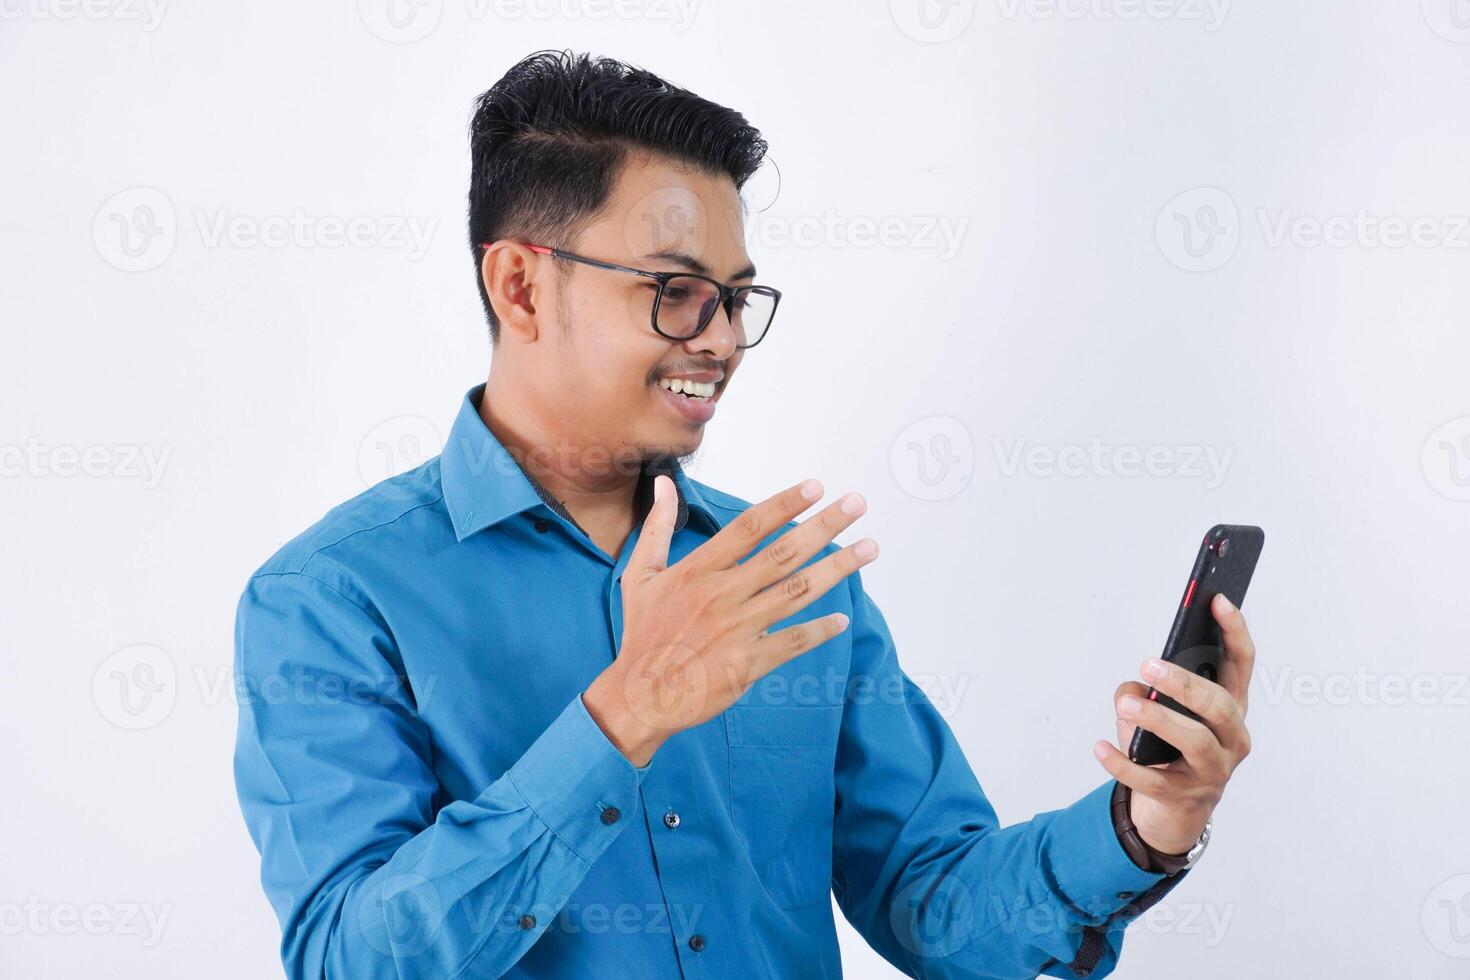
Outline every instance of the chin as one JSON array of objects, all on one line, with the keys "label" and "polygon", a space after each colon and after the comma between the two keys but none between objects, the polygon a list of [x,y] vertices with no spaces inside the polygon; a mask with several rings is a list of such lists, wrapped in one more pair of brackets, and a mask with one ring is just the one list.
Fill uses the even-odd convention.
[{"label": "chin", "polygon": [[696,435],[682,439],[671,439],[649,451],[662,455],[682,457],[691,455],[698,450],[702,442],[702,426],[701,431]]},{"label": "chin", "polygon": [[665,425],[659,437],[651,438],[643,443],[645,455],[687,456],[696,452],[702,443],[705,426],[689,427],[669,427]]}]

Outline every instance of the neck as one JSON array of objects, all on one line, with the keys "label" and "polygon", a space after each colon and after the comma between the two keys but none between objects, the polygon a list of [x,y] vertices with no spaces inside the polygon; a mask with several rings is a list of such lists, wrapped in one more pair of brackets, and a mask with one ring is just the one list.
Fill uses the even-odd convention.
[{"label": "neck", "polygon": [[632,525],[634,496],[645,458],[632,447],[611,447],[593,444],[558,429],[554,421],[537,414],[533,394],[521,392],[492,373],[479,405],[479,414],[486,426],[525,471],[566,508],[584,528],[606,528],[610,536]]}]

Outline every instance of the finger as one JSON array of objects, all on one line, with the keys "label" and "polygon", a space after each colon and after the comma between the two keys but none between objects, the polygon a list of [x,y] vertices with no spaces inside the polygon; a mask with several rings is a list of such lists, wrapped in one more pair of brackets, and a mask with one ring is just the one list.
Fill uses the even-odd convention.
[{"label": "finger", "polygon": [[[1115,706],[1124,695],[1129,695],[1141,699],[1147,698],[1147,688],[1139,682],[1129,681],[1120,685],[1115,692],[1114,699]],[[1116,721],[1118,747],[1126,751],[1131,742],[1136,725],[1119,717]]]},{"label": "finger", "polygon": [[1113,778],[1140,794],[1155,799],[1163,799],[1182,792],[1184,788],[1183,781],[1187,779],[1183,774],[1166,769],[1143,766],[1133,762],[1117,748],[1104,740],[1100,740],[1094,744],[1093,752],[1100,764]]},{"label": "finger", "polygon": [[654,478],[654,502],[645,518],[637,541],[625,569],[625,578],[632,576],[633,581],[641,582],[665,569],[677,510],[677,497],[671,478],[661,474]]},{"label": "finger", "polygon": [[799,569],[786,578],[746,600],[744,610],[758,626],[767,627],[802,610],[826,593],[839,582],[875,559],[878,553],[877,544],[870,538],[865,538],[848,547],[843,548],[804,568]]},{"label": "finger", "polygon": [[742,601],[789,576],[830,543],[837,535],[850,526],[866,511],[866,502],[860,494],[849,492],[794,529],[788,530],[734,570],[734,589]]},{"label": "finger", "polygon": [[1225,750],[1211,730],[1201,723],[1155,701],[1124,696],[1117,704],[1119,717],[1152,733],[1177,748],[1187,764],[1201,774],[1214,775],[1223,770],[1229,773]]},{"label": "finger", "polygon": [[1234,697],[1222,686],[1179,666],[1152,658],[1143,664],[1141,674],[1161,693],[1170,697],[1199,716],[1221,745],[1233,750],[1245,748],[1247,740],[1242,712]]},{"label": "finger", "polygon": [[784,628],[774,633],[764,634],[753,643],[752,656],[755,666],[761,676],[838,635],[848,627],[849,619],[844,613],[833,613],[816,619]]},{"label": "finger", "polygon": [[1248,691],[1256,660],[1256,649],[1243,615],[1223,594],[1218,594],[1212,605],[1212,611],[1221,630],[1226,655],[1221,667],[1221,682],[1238,703],[1243,717],[1248,708]]},{"label": "finger", "polygon": [[811,506],[823,493],[821,484],[813,479],[791,487],[747,509],[684,559],[702,568],[727,569],[734,565],[768,535],[784,526]]}]

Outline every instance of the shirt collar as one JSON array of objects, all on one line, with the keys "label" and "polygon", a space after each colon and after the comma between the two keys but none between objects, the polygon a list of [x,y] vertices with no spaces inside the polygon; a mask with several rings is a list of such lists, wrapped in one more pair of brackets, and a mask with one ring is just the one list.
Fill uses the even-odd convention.
[{"label": "shirt collar", "polygon": [[[464,398],[441,457],[441,477],[443,493],[458,541],[542,503],[580,529],[568,511],[536,480],[523,469],[513,455],[486,426],[478,411],[485,384],[472,388]],[[634,504],[640,521],[651,505],[652,478],[660,473],[672,477],[678,498],[675,532],[685,527],[691,511],[698,512],[711,527],[718,529],[720,523],[675,458],[662,458],[645,463],[635,491]]]}]

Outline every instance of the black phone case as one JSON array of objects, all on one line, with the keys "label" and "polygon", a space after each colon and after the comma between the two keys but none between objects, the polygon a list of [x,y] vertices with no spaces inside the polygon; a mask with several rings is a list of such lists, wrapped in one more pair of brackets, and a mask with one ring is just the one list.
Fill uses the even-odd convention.
[{"label": "black phone case", "polygon": [[[1205,535],[1160,659],[1180,665],[1211,681],[1218,681],[1223,652],[1220,630],[1210,609],[1214,596],[1222,591],[1237,608],[1241,607],[1264,542],[1264,531],[1256,526],[1216,525]],[[1129,759],[1143,765],[1165,764],[1180,758],[1180,752],[1163,739],[1141,728],[1137,728],[1130,743]],[[1195,720],[1200,717],[1173,699],[1150,688],[1148,697]]]}]

